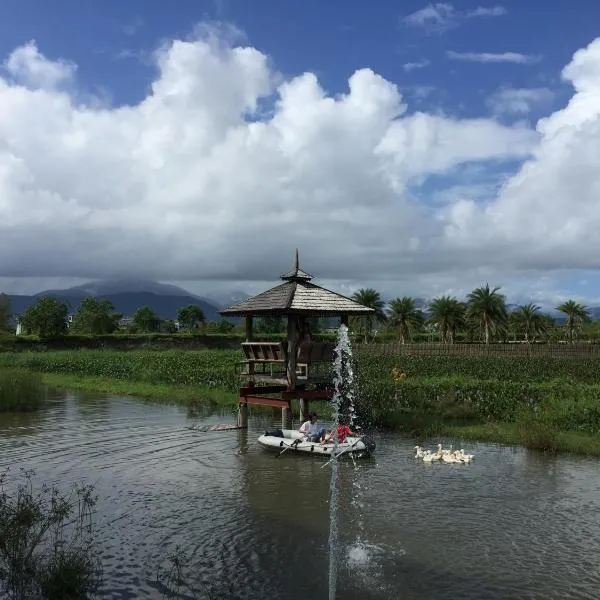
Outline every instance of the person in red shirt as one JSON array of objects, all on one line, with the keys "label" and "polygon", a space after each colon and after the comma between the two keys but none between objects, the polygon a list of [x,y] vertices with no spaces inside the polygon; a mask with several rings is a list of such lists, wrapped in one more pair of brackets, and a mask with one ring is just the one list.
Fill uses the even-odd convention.
[{"label": "person in red shirt", "polygon": [[[340,422],[337,428],[337,432],[338,444],[342,444],[346,442],[346,436],[355,436],[356,434],[350,429],[346,423]],[[332,443],[334,440],[333,431],[329,430],[321,443],[321,444]]]}]

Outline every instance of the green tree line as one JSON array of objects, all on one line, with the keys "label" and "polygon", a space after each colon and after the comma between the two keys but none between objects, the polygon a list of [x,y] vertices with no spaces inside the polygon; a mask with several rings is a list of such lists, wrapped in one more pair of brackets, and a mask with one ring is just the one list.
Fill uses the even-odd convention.
[{"label": "green tree line", "polygon": [[[91,335],[101,335],[110,334],[122,329],[130,333],[150,333],[162,331],[171,333],[196,331],[201,328],[216,333],[229,333],[234,327],[233,323],[224,319],[213,323],[208,323],[200,306],[193,304],[179,308],[177,312],[177,320],[162,320],[150,306],[142,306],[122,325],[123,314],[116,312],[113,304],[108,300],[101,300],[91,297],[83,299],[74,315],[69,320],[69,307],[66,302],[58,298],[48,296],[40,298],[17,317],[23,333],[44,338],[53,338],[65,335],[69,332],[74,334]],[[0,297],[0,329],[7,331],[12,329],[10,322],[10,304],[7,296],[3,294]]]},{"label": "green tree line", "polygon": [[[450,344],[460,340],[488,343],[495,341],[523,341],[529,343],[549,339],[550,333],[558,330],[557,323],[550,315],[544,314],[538,305],[530,303],[509,311],[499,287],[492,288],[487,284],[470,292],[465,299],[444,295],[434,298],[424,307],[419,307],[416,299],[409,296],[397,297],[385,303],[378,291],[372,288],[360,289],[353,296],[354,300],[375,310],[373,315],[352,319],[352,328],[366,342],[373,341],[378,331],[383,330],[388,336],[393,333],[400,343],[428,339]],[[162,320],[150,306],[143,306],[137,309],[130,319],[123,320],[123,315],[117,312],[111,302],[90,297],[82,300],[73,317],[69,318],[69,306],[61,299],[49,296],[40,298],[18,317],[22,332],[44,338],[60,337],[66,334],[100,335],[123,331],[130,333],[182,332],[230,333],[237,327],[227,319],[208,323],[200,306],[192,304],[178,309],[177,320]],[[564,325],[560,328],[561,336],[572,343],[585,335],[585,329],[592,321],[587,307],[573,300],[567,300],[555,308],[565,315]],[[285,318],[277,317],[258,318],[254,328],[257,334],[283,334],[286,330]],[[9,296],[0,293],[0,331],[11,331],[11,317]],[[309,319],[312,332],[317,333],[325,327],[324,319]]]},{"label": "green tree line", "polygon": [[[459,335],[464,339],[488,344],[492,341],[522,340],[528,343],[547,338],[549,331],[556,328],[556,321],[549,315],[542,312],[540,306],[530,303],[508,312],[505,297],[497,286],[492,288],[487,284],[472,290],[464,300],[448,295],[439,296],[430,301],[425,308],[418,307],[416,299],[408,296],[398,297],[386,303],[374,288],[359,289],[352,297],[355,301],[374,310],[372,316],[355,318],[353,324],[366,341],[373,340],[377,325],[396,332],[398,339],[402,344],[412,340],[418,334],[427,334],[441,342],[451,344],[456,342]],[[587,307],[573,300],[567,300],[555,308],[566,316],[562,329],[565,337],[570,343],[575,341],[585,325],[592,321]]]}]

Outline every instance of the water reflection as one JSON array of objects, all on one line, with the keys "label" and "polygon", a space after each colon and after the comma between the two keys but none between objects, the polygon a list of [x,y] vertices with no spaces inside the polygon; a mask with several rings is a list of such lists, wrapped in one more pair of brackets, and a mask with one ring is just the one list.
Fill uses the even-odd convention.
[{"label": "water reflection", "polygon": [[[261,599],[267,589],[270,599],[327,598],[328,470],[320,459],[286,453],[279,458],[257,446],[258,433],[279,423],[280,415],[252,417],[250,431],[201,431],[191,426],[235,421],[231,411],[190,413],[184,408],[156,405],[102,395],[56,395],[40,413],[0,417],[0,459],[3,464],[36,469],[36,481],[54,482],[66,489],[74,482],[94,483],[99,496],[98,517],[106,581],[103,598],[161,598],[155,582],[157,568],[178,545],[190,556],[190,571],[194,585],[203,583],[225,598]],[[487,444],[462,444],[478,458],[469,465],[428,465],[412,458],[413,441],[387,434],[377,439],[378,453],[374,460],[341,463],[339,475],[339,520],[343,562],[338,583],[338,597],[369,599],[400,598],[472,599],[489,598],[596,598],[600,580],[597,556],[600,546],[600,477],[596,461],[578,458],[555,457]]]}]

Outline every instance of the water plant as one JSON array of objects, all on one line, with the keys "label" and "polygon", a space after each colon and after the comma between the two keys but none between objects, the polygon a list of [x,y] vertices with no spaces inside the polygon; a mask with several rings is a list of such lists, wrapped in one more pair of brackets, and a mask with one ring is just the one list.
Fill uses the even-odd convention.
[{"label": "water plant", "polygon": [[38,409],[43,403],[45,399],[45,388],[40,375],[23,370],[11,369],[0,369],[0,412],[15,411],[32,411]]},{"label": "water plant", "polygon": [[[224,600],[227,598],[233,598],[233,590],[229,589],[225,594],[219,593],[218,594],[201,584],[192,584],[191,581],[197,579],[197,575],[190,566],[190,559],[186,552],[177,546],[174,551],[168,554],[166,558],[167,568],[157,567],[156,583],[163,599],[184,598],[191,600]],[[221,587],[229,587],[226,582],[221,582]]]},{"label": "water plant", "polygon": [[101,571],[94,544],[93,511],[96,501],[92,486],[75,486],[73,495],[62,495],[56,488],[43,485],[39,491],[34,491],[32,481],[33,471],[21,471],[21,481],[15,484],[7,482],[8,470],[0,475],[0,596],[9,600],[23,600],[33,598],[45,600],[81,600],[92,598],[97,590],[101,579]]}]

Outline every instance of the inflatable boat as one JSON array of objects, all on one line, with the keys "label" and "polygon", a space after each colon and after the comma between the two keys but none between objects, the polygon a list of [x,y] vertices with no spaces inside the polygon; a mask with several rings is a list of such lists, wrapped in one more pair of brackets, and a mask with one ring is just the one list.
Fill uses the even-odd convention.
[{"label": "inflatable boat", "polygon": [[[282,453],[285,451],[292,453],[303,453],[321,456],[332,456],[334,449],[334,443],[321,444],[317,442],[304,441],[304,436],[298,430],[285,430],[277,429],[275,430],[267,431],[258,438],[258,442],[262,447]],[[375,451],[376,446],[373,440],[367,436],[355,437],[348,436],[344,443],[338,444],[337,449],[337,456],[352,454],[355,458],[367,457],[371,456]]]}]

